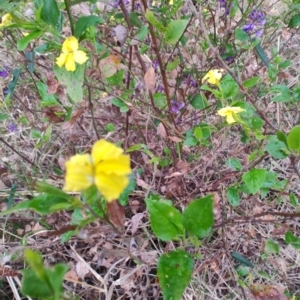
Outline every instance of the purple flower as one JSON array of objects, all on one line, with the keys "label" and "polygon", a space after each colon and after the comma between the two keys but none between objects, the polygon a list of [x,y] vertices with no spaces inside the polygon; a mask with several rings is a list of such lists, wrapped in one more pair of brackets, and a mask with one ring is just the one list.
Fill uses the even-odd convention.
[{"label": "purple flower", "polygon": [[261,37],[263,33],[263,29],[260,29],[255,32],[256,37]]},{"label": "purple flower", "polygon": [[8,126],[8,130],[12,133],[17,131],[17,125],[13,123],[10,123]]},{"label": "purple flower", "polygon": [[249,15],[249,18],[254,22],[260,24],[258,25],[264,26],[266,22],[265,16],[263,12],[257,10],[253,10]]},{"label": "purple flower", "polygon": [[227,3],[226,2],[228,1],[224,0],[219,0],[220,6],[221,8],[225,8]]},{"label": "purple flower", "polygon": [[172,99],[171,102],[171,109],[173,113],[177,114],[184,106],[185,105],[184,102],[180,102],[174,99]]},{"label": "purple flower", "polygon": [[0,77],[3,77],[4,78],[8,76],[8,71],[4,69],[0,71]]},{"label": "purple flower", "polygon": [[255,25],[251,23],[249,23],[247,24],[242,27],[243,31],[246,31],[244,32],[249,33],[255,29]]},{"label": "purple flower", "polygon": [[164,91],[164,87],[162,85],[158,85],[156,88],[155,92],[159,93],[163,93]]},{"label": "purple flower", "polygon": [[[114,1],[113,0],[111,4],[114,8],[118,8],[120,5],[121,0],[115,0]],[[130,0],[124,0],[124,4],[127,5],[130,3]]]},{"label": "purple flower", "polygon": [[154,60],[152,64],[153,67],[156,71],[158,69],[159,65],[159,64],[157,60]]},{"label": "purple flower", "polygon": [[183,84],[184,84],[188,85],[186,86],[197,87],[197,82],[189,75],[183,80]]},{"label": "purple flower", "polygon": [[229,15],[231,8],[231,3],[228,3],[227,0],[219,0],[220,6],[220,7],[225,9],[225,15]]}]

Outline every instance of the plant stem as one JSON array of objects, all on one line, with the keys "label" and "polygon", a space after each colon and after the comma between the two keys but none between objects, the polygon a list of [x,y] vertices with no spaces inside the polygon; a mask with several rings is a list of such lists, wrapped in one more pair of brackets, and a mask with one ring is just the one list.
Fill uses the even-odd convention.
[{"label": "plant stem", "polygon": [[72,35],[74,35],[74,25],[73,20],[70,9],[70,5],[69,0],[64,0],[64,1],[66,8],[70,24]]}]

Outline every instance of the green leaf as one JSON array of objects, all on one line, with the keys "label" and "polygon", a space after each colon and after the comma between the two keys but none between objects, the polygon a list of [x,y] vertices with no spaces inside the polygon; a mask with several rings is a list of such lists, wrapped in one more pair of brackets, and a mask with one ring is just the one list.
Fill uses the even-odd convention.
[{"label": "green leaf", "polygon": [[226,196],[231,206],[235,207],[239,205],[241,201],[239,194],[239,192],[237,188],[233,187],[229,187],[226,192]]},{"label": "green leaf", "polygon": [[257,53],[259,57],[265,65],[268,69],[269,68],[270,62],[268,57],[266,53],[263,48],[262,49],[261,43],[258,43],[255,47]]},{"label": "green leaf", "polygon": [[225,161],[225,165],[229,167],[235,171],[241,171],[243,168],[241,164],[238,159],[234,158],[230,158]]},{"label": "green leaf", "polygon": [[81,64],[76,64],[76,69],[73,73],[68,71],[63,67],[61,68],[57,66],[54,67],[53,70],[58,80],[62,85],[66,85],[68,95],[69,95],[71,99],[75,102],[79,102],[83,100],[83,92],[82,85],[83,87],[84,76],[85,64],[79,65]]},{"label": "green leaf", "polygon": [[250,88],[257,85],[260,81],[261,78],[257,76],[250,78],[244,81],[242,84],[245,88]]},{"label": "green leaf", "polygon": [[128,106],[120,99],[115,98],[111,99],[111,103],[117,107],[120,108],[120,112],[124,112],[123,113],[128,111],[129,110]]},{"label": "green leaf", "polygon": [[180,59],[178,58],[172,62],[169,62],[166,68],[167,71],[171,71],[175,69],[179,64],[180,63]]},{"label": "green leaf", "polygon": [[183,235],[184,231],[182,224],[182,216],[178,210],[171,206],[163,202],[149,199],[145,199],[145,200],[150,216],[151,227],[155,235],[160,239],[164,241],[169,241]]},{"label": "green leaf", "polygon": [[9,115],[4,113],[0,113],[0,121],[8,120],[7,119],[11,116]]},{"label": "green leaf", "polygon": [[297,207],[299,206],[299,202],[298,199],[294,193],[290,193],[289,195],[289,199],[292,206]]},{"label": "green leaf", "polygon": [[222,98],[225,99],[231,98],[239,92],[239,88],[238,85],[234,79],[228,74],[222,79],[221,84]]},{"label": "green leaf", "polygon": [[184,146],[190,146],[188,147],[195,146],[199,143],[198,142],[194,135],[193,131],[188,130],[186,133],[186,138],[184,142]]},{"label": "green leaf", "polygon": [[167,44],[176,44],[183,34],[187,26],[188,22],[188,20],[177,20],[170,22],[167,27],[166,31],[164,34],[165,39]]},{"label": "green leaf", "polygon": [[165,94],[161,93],[155,93],[153,96],[153,100],[156,107],[162,110],[163,109],[165,109],[167,105],[167,100]]},{"label": "green leaf", "polygon": [[23,51],[32,40],[39,38],[42,34],[43,32],[39,30],[32,32],[26,36],[22,38],[17,41],[17,47],[18,51]]},{"label": "green leaf", "polygon": [[247,42],[249,40],[249,36],[245,31],[240,28],[237,28],[235,31],[235,39],[243,42]]},{"label": "green leaf", "polygon": [[134,26],[138,28],[141,28],[143,25],[142,21],[139,19],[139,15],[135,12],[131,12],[129,15],[129,19],[132,26]]},{"label": "green leaf", "polygon": [[21,284],[21,292],[24,296],[28,296],[33,298],[44,299],[49,299],[52,295],[52,293],[47,283],[38,277],[35,272],[31,269],[27,269],[22,271],[23,276]]},{"label": "green leaf", "polygon": [[135,178],[134,173],[131,173],[129,179],[130,180],[128,186],[126,188],[119,197],[118,202],[123,206],[127,205],[128,203],[129,194],[133,192],[135,190],[136,186],[136,182]]},{"label": "green leaf", "polygon": [[237,252],[236,253],[235,251],[231,253],[232,258],[239,262],[241,264],[251,268],[254,268],[254,265],[246,258],[242,255]]},{"label": "green leaf", "polygon": [[287,157],[287,151],[285,150],[288,150],[285,144],[281,141],[275,138],[273,138],[267,143],[266,148],[267,152],[273,157],[276,159],[283,159]]},{"label": "green leaf", "polygon": [[285,241],[286,243],[291,245],[292,246],[296,249],[300,249],[300,238],[296,237],[292,232],[288,231],[287,233],[286,231],[285,237]]},{"label": "green leaf", "polygon": [[266,242],[264,249],[264,252],[267,254],[278,254],[280,250],[280,248],[278,244],[272,239],[268,239]]},{"label": "green leaf", "polygon": [[55,196],[66,199],[66,200],[70,200],[72,197],[68,194],[62,190],[52,185],[42,182],[38,182],[37,184],[37,188],[38,192],[42,193],[46,193],[50,195]]},{"label": "green leaf", "polygon": [[182,215],[183,219],[183,225],[185,229],[190,233],[188,234],[201,238],[205,237],[210,231],[212,226],[214,222],[213,205],[213,195],[208,195],[208,196],[194,200],[187,206]]},{"label": "green leaf", "polygon": [[201,109],[199,110],[206,108],[208,105],[208,103],[203,93],[201,91],[201,93],[197,95],[191,100],[190,104],[191,104],[193,108],[197,109]]},{"label": "green leaf", "polygon": [[153,25],[156,29],[161,32],[165,32],[166,30],[166,29],[155,17],[152,11],[148,9],[147,8],[145,15],[146,18],[149,23]]},{"label": "green leaf", "polygon": [[34,64],[35,52],[33,51],[25,51],[25,55],[27,63],[27,66],[30,73],[33,74],[34,70]]},{"label": "green leaf", "polygon": [[287,138],[286,134],[280,131],[277,131],[276,136],[277,134],[277,139],[282,142],[286,145],[287,148],[288,146],[287,142]]},{"label": "green leaf", "polygon": [[94,15],[89,15],[91,16],[84,16],[79,18],[76,23],[74,31],[74,36],[78,39],[80,38],[85,31],[87,29],[91,26],[93,26],[97,24],[100,24],[105,22],[104,19]]},{"label": "green leaf", "polygon": [[53,106],[58,104],[56,97],[54,94],[47,94],[48,86],[41,81],[39,81],[36,83],[38,90],[38,91],[41,97],[41,106],[44,107],[49,106]]},{"label": "green leaf", "polygon": [[11,81],[8,86],[8,91],[7,100],[9,100],[11,96],[12,96],[15,89],[17,85],[18,80],[20,75],[20,69],[14,69],[13,72],[13,77]]},{"label": "green leaf", "polygon": [[135,39],[139,41],[143,41],[146,37],[148,33],[148,25],[143,25],[140,29],[135,37]]},{"label": "green leaf", "polygon": [[245,183],[252,194],[256,194],[259,191],[263,184],[266,177],[266,171],[263,169],[251,169],[251,170],[243,174],[242,179]]},{"label": "green leaf", "polygon": [[297,154],[300,154],[300,125],[298,125],[293,128],[292,129],[288,135],[287,140],[288,145],[289,149],[293,151]]},{"label": "green leaf", "polygon": [[58,23],[60,15],[60,13],[57,4],[55,0],[41,0],[43,1],[38,1],[40,2],[42,6],[41,13],[41,17],[44,22],[55,27]]},{"label": "green leaf", "polygon": [[299,14],[294,15],[289,22],[288,27],[291,28],[295,28],[299,26],[300,26],[300,14],[298,13]]},{"label": "green leaf", "polygon": [[185,289],[190,282],[193,269],[193,260],[189,253],[188,253],[180,249],[179,250],[170,252],[162,255],[158,261],[157,272],[159,281],[162,291],[164,300],[180,300]]},{"label": "green leaf", "polygon": [[270,88],[270,92],[274,92],[278,94],[272,98],[271,101],[276,102],[288,102],[292,100],[289,88],[285,85],[275,85]]},{"label": "green leaf", "polygon": [[66,209],[70,208],[70,203],[66,198],[51,196],[53,195],[42,194],[32,199],[24,201],[18,204],[7,210],[0,213],[0,216],[22,211],[27,210],[32,210],[40,214],[41,215],[46,215],[51,213],[55,211],[53,208],[59,204],[63,204],[65,208]]}]

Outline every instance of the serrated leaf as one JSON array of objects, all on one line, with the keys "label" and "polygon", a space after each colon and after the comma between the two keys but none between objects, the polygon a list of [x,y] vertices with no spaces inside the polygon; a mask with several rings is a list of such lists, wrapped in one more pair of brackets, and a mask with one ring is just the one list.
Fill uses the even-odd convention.
[{"label": "serrated leaf", "polygon": [[266,176],[266,171],[263,169],[253,169],[243,174],[242,179],[243,181],[247,186],[249,190],[252,194],[256,194],[259,191],[263,184],[265,180]]},{"label": "serrated leaf", "polygon": [[176,44],[180,38],[183,34],[187,26],[188,22],[188,20],[175,20],[168,24],[167,28],[164,35],[167,44]]},{"label": "serrated leaf", "polygon": [[230,158],[225,161],[226,166],[227,166],[234,170],[235,171],[241,171],[243,168],[241,164],[238,159],[234,158]]},{"label": "serrated leaf", "polygon": [[187,206],[183,213],[182,218],[183,225],[185,229],[190,233],[188,234],[201,238],[205,237],[210,231],[212,226],[214,222],[213,205],[213,195],[208,195],[208,196],[194,200]]},{"label": "serrated leaf", "polygon": [[190,254],[180,249],[179,250],[170,252],[162,255],[158,261],[157,272],[159,281],[162,291],[164,300],[180,300],[185,289],[190,282],[193,269],[193,260]]},{"label": "serrated leaf", "polygon": [[164,241],[169,241],[183,235],[184,231],[182,224],[182,216],[178,210],[171,206],[163,202],[147,199],[145,200],[150,216],[151,227],[155,235],[160,239]]},{"label": "serrated leaf", "polygon": [[94,15],[89,15],[91,16],[84,16],[79,18],[76,23],[74,31],[74,36],[78,39],[79,39],[86,29],[97,24],[100,24],[105,22],[104,19]]},{"label": "serrated leaf", "polygon": [[293,151],[297,154],[300,154],[300,125],[298,125],[293,128],[292,129],[288,135],[287,140],[288,145],[289,149]]}]

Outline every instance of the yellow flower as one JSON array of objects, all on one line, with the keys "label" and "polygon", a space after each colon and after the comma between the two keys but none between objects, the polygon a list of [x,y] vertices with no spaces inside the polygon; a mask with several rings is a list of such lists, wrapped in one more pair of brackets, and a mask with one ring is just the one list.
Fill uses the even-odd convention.
[{"label": "yellow flower", "polygon": [[2,22],[0,24],[0,28],[3,27],[10,25],[12,22],[12,18],[11,14],[7,13],[2,17]]},{"label": "yellow flower", "polygon": [[214,70],[210,70],[202,79],[202,83],[207,80],[210,84],[219,85],[220,79],[221,79],[223,74],[222,73],[223,69],[212,69]]},{"label": "yellow flower", "polygon": [[173,5],[173,0],[170,0],[169,3],[169,5]]},{"label": "yellow flower", "polygon": [[228,106],[219,110],[218,110],[217,114],[224,117],[226,116],[226,122],[230,124],[236,122],[235,117],[236,114],[241,112],[245,111],[245,110],[239,107],[232,107]]},{"label": "yellow flower", "polygon": [[122,149],[103,139],[96,142],[93,146],[91,154],[78,154],[70,158],[70,160],[66,162],[66,172],[64,190],[76,192],[81,191],[95,184],[98,189],[106,200],[110,202],[118,198],[127,186],[129,182],[128,176],[131,172],[130,163],[130,156],[123,154],[123,149]]},{"label": "yellow flower", "polygon": [[75,63],[82,64],[84,63],[89,59],[84,51],[78,50],[79,45],[78,44],[78,40],[73,36],[66,38],[62,46],[62,52],[58,58],[56,60],[56,64],[60,67],[65,66],[66,70],[69,71],[75,71],[76,68]]}]

